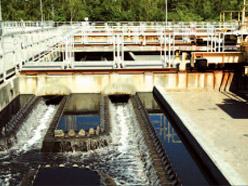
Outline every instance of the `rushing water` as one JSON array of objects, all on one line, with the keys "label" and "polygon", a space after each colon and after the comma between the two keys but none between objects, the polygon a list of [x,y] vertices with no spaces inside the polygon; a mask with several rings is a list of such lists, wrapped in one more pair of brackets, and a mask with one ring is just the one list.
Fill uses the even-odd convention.
[{"label": "rushing water", "polygon": [[[97,171],[112,179],[118,185],[156,185],[158,182],[158,178],[155,172],[150,155],[143,136],[140,127],[133,109],[133,105],[129,102],[125,104],[113,104],[109,101],[109,112],[111,113],[110,122],[111,128],[110,135],[112,139],[110,144],[108,146],[86,152],[54,153],[44,155],[41,151],[42,142],[51,121],[56,111],[57,106],[50,105],[48,106],[42,101],[30,114],[27,120],[25,121],[13,140],[15,141],[13,147],[4,152],[0,153],[1,162],[0,163],[0,185],[16,185],[20,184],[25,174],[32,168],[36,169],[40,165],[50,164],[53,167],[57,167],[60,163],[67,167],[71,167],[75,164],[77,164],[79,168],[82,167]],[[101,179],[101,184],[106,185],[104,179]]]},{"label": "rushing water", "polygon": [[[111,130],[110,134],[113,142],[106,147],[86,152],[80,152],[68,153],[60,154],[60,158],[64,155],[68,159],[64,160],[60,159],[61,162],[70,167],[75,163],[81,167],[87,167],[93,170],[103,172],[107,176],[111,177],[117,185],[154,185],[157,183],[158,179],[153,166],[152,161],[141,130],[132,106],[131,101],[126,104],[114,104],[110,103],[109,110],[111,114],[110,119]],[[58,162],[58,158],[56,161]]]},{"label": "rushing water", "polygon": [[0,167],[1,167],[0,172],[0,185],[17,185],[21,181],[22,177],[29,168],[30,164],[33,160],[38,162],[41,156],[36,154],[40,151],[42,145],[43,139],[46,133],[50,123],[54,116],[57,106],[51,105],[47,106],[42,100],[35,109],[29,114],[28,119],[24,122],[22,126],[17,132],[15,138],[11,139],[13,146],[9,149],[0,153],[0,160],[1,158]]},{"label": "rushing water", "polygon": [[[114,164],[120,165],[116,169],[122,168],[119,171],[119,177],[124,177],[125,179],[116,180],[116,182],[120,184],[137,185],[141,185],[154,184],[156,180],[156,176],[151,174],[153,172],[147,172],[149,171],[146,167],[144,160],[145,159],[146,161],[151,160],[143,135],[137,120],[134,114],[133,108],[130,102],[128,104],[112,105],[110,107],[111,118],[112,126],[112,130],[113,130],[111,135],[113,140],[113,145],[117,146],[117,151],[121,154],[114,159]],[[150,161],[146,163],[151,163]]]}]

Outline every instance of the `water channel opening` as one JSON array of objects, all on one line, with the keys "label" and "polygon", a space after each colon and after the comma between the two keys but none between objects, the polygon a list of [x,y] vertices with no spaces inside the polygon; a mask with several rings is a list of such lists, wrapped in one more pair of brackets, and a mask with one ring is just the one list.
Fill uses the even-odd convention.
[{"label": "water channel opening", "polygon": [[114,95],[109,95],[109,97],[112,103],[127,103],[130,97],[130,95],[122,94],[118,94]]},{"label": "water channel opening", "polygon": [[47,96],[43,96],[43,97],[45,100],[46,105],[58,105],[61,101],[63,97],[64,96],[56,95],[51,95]]}]

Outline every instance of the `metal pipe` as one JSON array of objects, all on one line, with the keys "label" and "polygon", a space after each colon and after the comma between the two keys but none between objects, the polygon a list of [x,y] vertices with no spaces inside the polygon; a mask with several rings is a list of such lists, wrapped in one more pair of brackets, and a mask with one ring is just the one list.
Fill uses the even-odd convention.
[{"label": "metal pipe", "polygon": [[115,43],[115,34],[113,34],[113,61],[116,62],[115,55],[116,57],[116,51],[115,53],[116,48]]},{"label": "metal pipe", "polygon": [[169,67],[171,67],[171,34],[169,34],[169,51],[168,49],[169,55]]},{"label": "metal pipe", "polygon": [[164,39],[165,43],[164,41],[164,58],[166,64],[167,62],[167,36],[165,31]]},{"label": "metal pipe", "polygon": [[219,35],[218,42],[219,40],[218,47],[219,45],[218,50],[218,52],[221,52],[221,48],[220,50],[221,46],[221,42],[220,44],[221,40],[221,33],[219,33]]},{"label": "metal pipe", "polygon": [[166,10],[166,27],[167,29],[168,16],[168,5],[167,0],[165,0]]},{"label": "metal pipe", "polygon": [[1,4],[1,0],[0,1],[0,21],[2,21],[2,13]]},{"label": "metal pipe", "polygon": [[226,51],[225,50],[225,33],[223,31],[223,43],[222,52]]},{"label": "metal pipe", "polygon": [[172,40],[173,44],[173,57],[172,55],[173,59],[172,60],[173,64],[172,64],[174,68],[175,66],[175,61],[174,63],[175,55],[175,33],[173,33],[173,42]]}]

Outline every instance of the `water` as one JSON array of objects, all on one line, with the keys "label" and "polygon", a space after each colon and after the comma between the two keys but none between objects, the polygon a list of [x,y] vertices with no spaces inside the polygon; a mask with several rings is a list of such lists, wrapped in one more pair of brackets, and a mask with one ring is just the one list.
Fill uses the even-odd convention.
[{"label": "water", "polygon": [[150,119],[161,142],[164,148],[168,155],[169,159],[172,163],[173,166],[179,177],[182,184],[185,185],[209,185],[206,179],[198,166],[195,161],[191,156],[184,144],[182,139],[178,136],[172,125],[168,120],[154,98],[152,93],[138,93],[142,103],[148,112]]},{"label": "water", "polygon": [[[110,120],[111,130],[110,135],[112,139],[112,143],[105,147],[94,150],[91,150],[87,152],[75,152],[71,153],[57,154],[56,158],[60,157],[61,162],[65,163],[65,165],[69,167],[76,163],[80,167],[86,167],[96,171],[99,171],[103,173],[107,176],[114,180],[116,185],[154,185],[158,179],[153,166],[151,158],[144,140],[144,136],[143,136],[131,103],[130,101],[126,104],[113,104],[109,102],[109,112],[111,113]],[[58,159],[54,160],[58,162]],[[51,158],[55,158],[54,156]]]},{"label": "water", "polygon": [[[110,135],[113,141],[108,146],[86,152],[79,152],[57,153],[44,154],[40,151],[45,134],[52,119],[56,111],[57,107],[51,105],[47,106],[42,101],[32,112],[24,124],[17,133],[16,138],[16,143],[8,151],[0,153],[0,167],[0,185],[16,185],[20,184],[24,176],[31,168],[36,169],[39,165],[44,166],[48,164],[52,167],[57,167],[61,164],[69,168],[76,164],[78,165],[79,169],[84,168],[90,169],[98,172],[101,176],[101,185],[106,185],[109,179],[110,180],[114,181],[116,185],[155,185],[158,180],[153,164],[135,114],[131,102],[124,104],[113,104],[109,102],[109,111],[111,115],[110,121],[111,127]],[[63,174],[57,171],[58,176],[63,176]]]},{"label": "water", "polygon": [[63,115],[61,119],[57,128],[63,130],[64,132],[68,132],[71,128],[72,129],[77,132],[81,129],[83,129],[86,131],[87,131],[91,128],[92,128],[96,129],[99,125],[100,127],[100,118],[98,114],[82,114],[80,115]]},{"label": "water", "polygon": [[91,171],[87,169],[79,168],[41,168],[37,176],[33,185],[68,185],[100,185],[100,176],[95,172]]},{"label": "water", "polygon": [[1,167],[0,172],[0,185],[15,185],[19,184],[23,176],[30,167],[33,162],[33,165],[37,165],[42,158],[40,151],[42,144],[43,139],[46,133],[50,123],[54,116],[57,106],[51,105],[47,106],[42,100],[38,105],[30,114],[27,120],[23,124],[21,128],[17,132],[15,138],[10,139],[12,143],[12,147],[0,153],[0,160],[1,158],[0,167]]},{"label": "water", "polygon": [[174,129],[172,124],[168,120],[154,98],[152,93],[138,93],[142,103],[148,112],[150,119],[161,142],[173,166],[179,177],[182,184],[185,185],[208,185],[207,181],[200,169],[184,144],[184,139],[180,138]]},{"label": "water", "polygon": [[149,116],[151,121],[160,140],[169,157],[169,158],[173,165],[183,185],[208,185],[208,183],[195,162],[192,158],[171,124],[168,120],[164,115],[163,113],[150,113]]},{"label": "water", "polygon": [[[134,111],[130,102],[128,104],[112,105],[110,106],[111,119],[113,131],[111,135],[113,139],[113,143],[117,148],[117,150],[120,154],[113,163],[119,165],[118,167],[122,167],[120,171],[120,176],[125,177],[125,180],[116,180],[116,182],[120,184],[135,185],[143,185],[154,184],[157,178],[155,174],[151,175],[150,173],[155,173],[152,171],[148,172],[145,163],[142,159],[143,157],[146,161],[151,160],[147,147],[145,143],[143,135],[137,120],[134,115]],[[148,164],[151,162],[147,162]]]},{"label": "water", "polygon": [[[135,114],[133,110],[133,105],[129,102],[125,104],[113,104],[109,102],[109,111],[111,115],[110,120],[111,125],[110,136],[112,138],[109,145],[104,147],[103,146],[95,150],[91,150],[84,152],[77,151],[65,153],[57,153],[43,154],[41,151],[42,142],[51,121],[57,109],[57,106],[51,105],[47,106],[42,101],[32,112],[24,124],[17,133],[13,147],[4,152],[0,152],[0,185],[19,185],[24,176],[31,168],[36,169],[41,165],[43,166],[49,164],[53,167],[57,167],[62,164],[69,168],[76,164],[78,165],[79,169],[85,168],[97,171],[100,175],[104,175],[114,181],[116,185],[156,185],[158,178],[152,163],[152,159],[149,153]],[[185,185],[206,185],[207,182],[194,161],[171,125],[159,109],[154,100],[144,96],[142,101],[145,101],[145,105],[150,113],[150,118],[161,141],[174,167],[180,178],[181,182]],[[69,116],[73,118],[71,121],[76,121],[72,126],[76,123],[76,129],[87,126],[99,122],[99,114],[81,114],[82,108],[86,111],[88,109],[96,111],[99,107],[99,100],[93,100],[94,104],[82,106],[76,101],[68,105],[67,110],[70,114],[66,113],[65,117]],[[101,176],[101,185],[106,185],[107,181]],[[56,171],[59,176],[63,176],[63,174]],[[80,99],[80,95],[74,98]],[[76,110],[77,114],[72,113]]]}]

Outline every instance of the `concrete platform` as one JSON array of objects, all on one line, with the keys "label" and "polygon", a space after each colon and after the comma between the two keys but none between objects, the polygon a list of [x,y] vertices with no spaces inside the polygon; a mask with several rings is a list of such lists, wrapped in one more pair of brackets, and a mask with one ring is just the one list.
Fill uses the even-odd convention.
[{"label": "concrete platform", "polygon": [[230,185],[248,185],[248,101],[230,93],[212,92],[167,92],[160,86],[154,88],[154,93],[160,95],[158,96],[162,103],[172,114],[177,115],[183,126],[178,126],[181,128],[195,139],[205,152],[207,156],[204,156],[200,151],[200,156],[205,160],[208,167],[213,170],[215,166],[211,166],[206,157],[208,156],[211,161],[220,171],[225,178],[222,181],[221,174],[216,176],[218,180],[219,177],[221,183],[225,183],[225,179],[227,180]]}]

